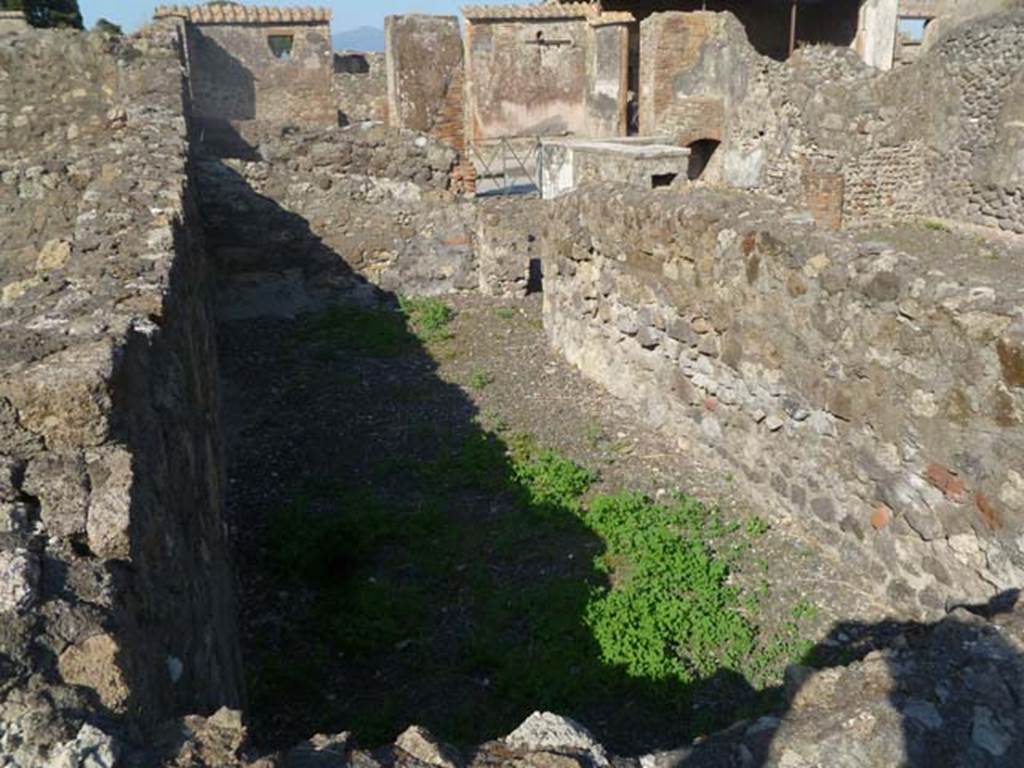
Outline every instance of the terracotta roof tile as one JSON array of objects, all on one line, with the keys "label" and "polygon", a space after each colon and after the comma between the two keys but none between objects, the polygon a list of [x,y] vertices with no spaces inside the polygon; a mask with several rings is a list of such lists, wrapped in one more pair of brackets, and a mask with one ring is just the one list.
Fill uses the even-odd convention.
[{"label": "terracotta roof tile", "polygon": [[632,14],[628,12],[606,12],[588,19],[591,26],[600,26],[620,24],[628,24],[636,21],[636,17]]},{"label": "terracotta roof tile", "polygon": [[537,19],[580,18],[588,19],[599,15],[600,11],[596,6],[589,3],[548,3],[539,5],[477,5],[462,7],[463,16],[471,20],[504,19],[521,19],[526,20]]},{"label": "terracotta roof tile", "polygon": [[157,7],[154,13],[155,18],[182,18],[194,24],[269,23],[328,23],[331,19],[331,11],[325,8],[265,6],[223,5],[206,5],[194,6],[175,5]]}]

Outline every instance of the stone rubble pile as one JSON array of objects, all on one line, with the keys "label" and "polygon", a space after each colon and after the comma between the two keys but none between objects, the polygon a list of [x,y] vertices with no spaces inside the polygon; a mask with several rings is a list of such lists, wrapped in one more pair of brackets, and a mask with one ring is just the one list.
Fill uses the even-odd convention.
[{"label": "stone rubble pile", "polygon": [[245,758],[246,732],[238,713],[224,710],[207,719],[188,718],[176,756],[166,758],[165,768],[541,768],[888,768],[895,765],[1017,766],[1024,743],[1024,602],[1011,595],[1004,605],[959,608],[935,624],[887,622],[871,626],[837,626],[832,635],[856,634],[862,639],[855,662],[818,671],[797,666],[788,670],[785,712],[740,723],[675,750],[628,757],[611,755],[583,725],[553,713],[534,713],[506,737],[463,753],[436,740],[427,730],[412,725],[392,745],[368,752],[356,746],[349,734],[319,735],[283,753]]}]

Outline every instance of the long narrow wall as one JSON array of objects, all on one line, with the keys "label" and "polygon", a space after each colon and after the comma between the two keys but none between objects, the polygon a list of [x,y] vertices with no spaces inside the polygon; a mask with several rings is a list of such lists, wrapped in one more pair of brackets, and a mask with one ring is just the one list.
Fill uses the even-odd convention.
[{"label": "long narrow wall", "polygon": [[144,738],[163,718],[243,703],[242,677],[236,637],[234,584],[222,510],[223,476],[215,353],[206,262],[188,170],[186,104],[179,31],[172,23],[119,43],[97,34],[34,30],[0,40],[0,295],[0,659],[0,754],[20,765],[77,765],[89,753],[99,760],[117,748],[98,728]]},{"label": "long narrow wall", "polygon": [[907,236],[916,249],[822,234],[801,215],[751,195],[707,190],[678,194],[595,187],[557,202],[543,243],[546,327],[553,344],[589,376],[641,408],[647,420],[691,443],[714,449],[777,517],[818,533],[821,543],[875,581],[878,603],[940,615],[948,604],[985,600],[1024,581],[1024,473],[1024,315],[1019,301],[1023,286],[1013,253],[979,252],[971,256],[971,239],[928,242],[923,227]]}]

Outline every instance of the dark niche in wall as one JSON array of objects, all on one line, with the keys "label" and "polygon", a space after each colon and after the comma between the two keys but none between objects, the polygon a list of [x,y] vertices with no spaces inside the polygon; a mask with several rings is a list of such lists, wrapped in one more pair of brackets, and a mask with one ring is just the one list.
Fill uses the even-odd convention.
[{"label": "dark niche in wall", "polygon": [[294,42],[294,36],[290,35],[270,35],[268,38],[268,44],[272,54],[277,59],[286,61],[291,59]]},{"label": "dark niche in wall", "polygon": [[688,165],[687,175],[690,180],[695,180],[700,178],[704,173],[713,156],[719,147],[720,142],[713,139],[703,139],[693,142],[688,146],[691,152]]},{"label": "dark niche in wall", "polygon": [[370,64],[366,55],[359,53],[334,54],[334,74],[341,74],[364,75],[370,73]]}]

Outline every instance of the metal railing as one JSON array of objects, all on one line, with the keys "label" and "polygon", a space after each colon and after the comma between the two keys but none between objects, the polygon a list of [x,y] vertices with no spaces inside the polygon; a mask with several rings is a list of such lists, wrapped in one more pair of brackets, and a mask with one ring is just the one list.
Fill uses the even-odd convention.
[{"label": "metal railing", "polygon": [[539,192],[542,182],[541,139],[537,137],[514,138],[499,138],[468,143],[468,155],[477,172],[477,195],[505,195],[530,194]]}]

